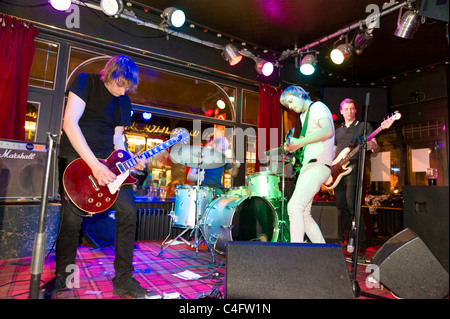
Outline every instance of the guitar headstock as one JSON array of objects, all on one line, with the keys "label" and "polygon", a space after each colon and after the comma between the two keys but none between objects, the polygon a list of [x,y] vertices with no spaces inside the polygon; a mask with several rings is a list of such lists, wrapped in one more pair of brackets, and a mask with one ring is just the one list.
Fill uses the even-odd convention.
[{"label": "guitar headstock", "polygon": [[393,113],[395,114],[390,115],[392,116],[388,118],[381,123],[381,128],[383,129],[387,129],[391,127],[394,122],[395,121],[400,119],[401,118],[401,114],[397,111]]}]

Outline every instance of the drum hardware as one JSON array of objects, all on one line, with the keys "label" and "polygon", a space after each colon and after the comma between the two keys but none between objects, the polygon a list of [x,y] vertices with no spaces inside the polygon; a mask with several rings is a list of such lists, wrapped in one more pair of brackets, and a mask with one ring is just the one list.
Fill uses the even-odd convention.
[{"label": "drum hardware", "polygon": [[277,156],[281,156],[282,167],[282,171],[277,175],[281,176],[281,182],[282,186],[281,195],[281,217],[279,221],[280,239],[281,242],[285,241],[284,231],[285,229],[290,232],[289,226],[285,219],[285,209],[286,205],[285,188],[286,168],[286,164],[291,162],[293,157],[285,151],[283,144],[280,147],[266,151],[265,153],[267,156],[271,156],[275,155]]},{"label": "drum hardware", "polygon": [[171,157],[174,162],[188,166],[193,168],[197,168],[197,180],[196,185],[197,187],[195,203],[195,223],[193,227],[189,226],[180,234],[174,239],[164,246],[164,241],[162,244],[159,256],[162,256],[164,250],[174,241],[180,238],[189,230],[191,230],[191,236],[194,232],[194,244],[189,244],[186,240],[182,239],[185,243],[196,249],[196,254],[198,254],[198,248],[200,244],[200,238],[203,237],[210,253],[212,258],[212,264],[215,264],[215,260],[214,253],[210,246],[208,240],[200,226],[200,221],[199,217],[200,211],[199,209],[200,205],[200,181],[201,169],[210,169],[219,167],[225,163],[225,155],[209,148],[197,146],[182,146],[171,150]]}]

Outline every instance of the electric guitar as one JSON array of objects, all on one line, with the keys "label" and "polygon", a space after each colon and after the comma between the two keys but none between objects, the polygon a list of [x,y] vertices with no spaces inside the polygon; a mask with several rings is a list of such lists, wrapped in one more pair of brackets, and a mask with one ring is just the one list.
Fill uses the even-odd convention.
[{"label": "electric guitar", "polygon": [[[133,184],[137,182],[137,179],[130,175],[130,170],[138,164],[137,156],[132,156],[127,152],[123,150],[116,150],[105,160],[99,159],[99,161],[105,165],[116,175],[116,179],[105,186],[101,186],[94,177],[91,170],[84,160],[80,158],[73,161],[66,168],[63,175],[63,186],[70,200],[80,209],[89,214],[95,214],[106,210],[112,206],[117,198],[120,187],[125,184]],[[147,159],[172,146],[185,140],[189,139],[189,133],[182,131],[174,137],[142,153],[139,158]]]},{"label": "electric guitar", "polygon": [[[332,189],[336,187],[339,183],[343,176],[350,174],[353,168],[349,167],[347,168],[349,161],[359,150],[362,144],[360,144],[352,150],[348,147],[342,150],[340,153],[332,163],[331,174],[327,181],[323,184],[326,189]],[[395,121],[401,118],[401,113],[396,112],[390,117],[383,121],[380,127],[367,137],[367,142],[373,139],[381,130],[389,128],[393,123]]]}]

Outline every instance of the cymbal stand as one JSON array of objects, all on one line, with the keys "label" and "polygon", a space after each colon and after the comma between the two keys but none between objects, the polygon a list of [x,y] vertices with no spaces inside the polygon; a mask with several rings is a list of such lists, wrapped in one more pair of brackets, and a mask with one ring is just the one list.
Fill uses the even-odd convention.
[{"label": "cymbal stand", "polygon": [[286,222],[284,217],[285,211],[285,204],[286,200],[285,195],[285,176],[286,176],[285,172],[286,166],[285,168],[286,160],[286,152],[283,147],[283,150],[281,154],[282,156],[282,175],[281,173],[282,181],[282,187],[281,208],[281,221],[279,221],[280,237],[281,235],[280,241],[283,242],[285,241],[284,235],[284,231],[285,227],[289,232],[289,227]]}]

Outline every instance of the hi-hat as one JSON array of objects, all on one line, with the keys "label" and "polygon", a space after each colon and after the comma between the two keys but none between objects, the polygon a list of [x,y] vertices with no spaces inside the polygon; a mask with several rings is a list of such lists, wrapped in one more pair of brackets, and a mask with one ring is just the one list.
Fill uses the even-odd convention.
[{"label": "hi-hat", "polygon": [[185,165],[190,167],[204,169],[210,169],[220,167],[226,163],[225,155],[212,149],[204,147],[196,146],[183,146],[172,148],[170,155],[172,160],[177,163]]}]

